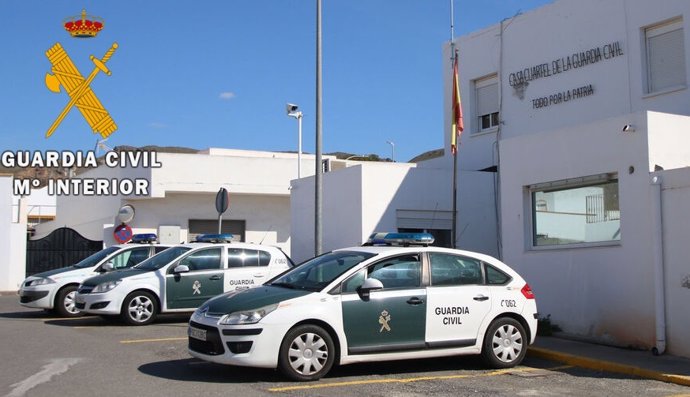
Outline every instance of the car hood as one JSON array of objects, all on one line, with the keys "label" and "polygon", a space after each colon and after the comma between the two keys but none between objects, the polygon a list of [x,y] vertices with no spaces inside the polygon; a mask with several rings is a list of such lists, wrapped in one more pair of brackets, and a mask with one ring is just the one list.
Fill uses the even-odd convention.
[{"label": "car hood", "polygon": [[84,281],[82,284],[86,286],[95,286],[102,283],[112,281],[118,280],[129,277],[132,277],[146,273],[151,272],[151,270],[143,270],[131,268],[132,269],[124,269],[112,271],[104,274],[92,277]]},{"label": "car hood", "polygon": [[[79,269],[71,266],[69,267],[65,267],[51,270],[31,275],[30,277],[46,278],[64,273],[72,271],[79,270]],[[91,269],[87,269],[86,271],[87,271]]]},{"label": "car hood", "polygon": [[220,316],[239,311],[257,309],[265,306],[300,297],[313,293],[312,291],[290,289],[281,287],[267,286],[261,286],[255,288],[224,294],[211,299],[207,303],[209,316]]}]

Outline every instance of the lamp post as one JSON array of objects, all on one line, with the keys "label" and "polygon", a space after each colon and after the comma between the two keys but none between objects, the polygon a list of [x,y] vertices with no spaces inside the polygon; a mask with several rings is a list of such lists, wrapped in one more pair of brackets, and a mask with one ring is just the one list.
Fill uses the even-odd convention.
[{"label": "lamp post", "polygon": [[390,146],[391,144],[391,159],[394,163],[395,161],[394,157],[395,151],[395,143],[392,141],[386,141]]},{"label": "lamp post", "polygon": [[301,166],[302,144],[302,119],[303,115],[301,111],[299,111],[298,105],[288,103],[286,106],[287,114],[289,117],[293,117],[297,119],[298,123],[298,153],[297,172],[297,176],[299,180],[301,177]]}]

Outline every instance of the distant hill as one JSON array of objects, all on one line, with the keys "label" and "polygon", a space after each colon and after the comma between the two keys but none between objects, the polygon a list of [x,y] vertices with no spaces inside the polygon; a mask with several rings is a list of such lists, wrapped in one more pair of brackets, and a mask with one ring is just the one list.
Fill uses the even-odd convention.
[{"label": "distant hill", "polygon": [[444,149],[434,149],[421,154],[408,161],[411,163],[418,163],[418,162],[430,160],[436,158],[443,157],[444,155]]}]

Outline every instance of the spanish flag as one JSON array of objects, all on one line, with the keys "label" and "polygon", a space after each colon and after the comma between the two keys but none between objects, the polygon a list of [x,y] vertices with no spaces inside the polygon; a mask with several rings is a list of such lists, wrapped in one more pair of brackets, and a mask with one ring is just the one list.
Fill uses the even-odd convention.
[{"label": "spanish flag", "polygon": [[457,51],[454,58],[452,93],[452,113],[451,136],[451,151],[452,155],[456,155],[458,142],[461,134],[464,129],[461,100],[459,85],[458,60]]}]

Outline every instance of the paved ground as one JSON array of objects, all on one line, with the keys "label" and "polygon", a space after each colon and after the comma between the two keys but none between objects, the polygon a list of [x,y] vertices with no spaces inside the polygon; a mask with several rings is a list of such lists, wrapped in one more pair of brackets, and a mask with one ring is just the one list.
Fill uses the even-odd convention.
[{"label": "paved ground", "polygon": [[43,312],[22,308],[17,302],[17,296],[0,296],[0,335],[2,342],[0,349],[0,396],[141,396],[214,396],[241,395],[245,397],[272,395],[320,396],[535,396],[690,396],[690,388],[674,384],[581,368],[537,357],[528,357],[521,367],[505,371],[486,370],[478,359],[469,357],[378,363],[346,366],[334,369],[329,376],[319,382],[305,383],[288,382],[275,371],[223,366],[207,363],[191,358],[186,351],[186,316],[169,316],[149,327],[132,327],[105,321],[97,317],[74,319],[57,319]]}]

